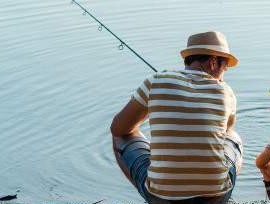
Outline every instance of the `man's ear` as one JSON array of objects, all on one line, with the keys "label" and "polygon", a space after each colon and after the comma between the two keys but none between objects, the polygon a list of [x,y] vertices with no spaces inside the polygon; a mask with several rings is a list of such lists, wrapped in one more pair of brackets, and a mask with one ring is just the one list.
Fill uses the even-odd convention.
[{"label": "man's ear", "polygon": [[215,69],[215,65],[216,67],[217,60],[215,56],[211,56],[209,59],[209,67],[211,71],[214,71]]}]

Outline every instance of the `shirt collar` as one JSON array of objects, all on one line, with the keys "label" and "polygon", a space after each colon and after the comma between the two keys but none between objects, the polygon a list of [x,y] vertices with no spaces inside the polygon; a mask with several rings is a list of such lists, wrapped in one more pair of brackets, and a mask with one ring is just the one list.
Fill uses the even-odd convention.
[{"label": "shirt collar", "polygon": [[184,70],[183,71],[183,72],[193,74],[210,75],[209,74],[201,70],[194,68],[186,66]]}]

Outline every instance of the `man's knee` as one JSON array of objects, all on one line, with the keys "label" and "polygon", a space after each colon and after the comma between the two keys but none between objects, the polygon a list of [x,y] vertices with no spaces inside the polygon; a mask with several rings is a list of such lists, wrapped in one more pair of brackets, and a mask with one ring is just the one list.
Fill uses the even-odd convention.
[{"label": "man's knee", "polygon": [[139,172],[137,171],[141,169],[140,166],[145,165],[145,159],[149,160],[150,153],[150,149],[149,142],[146,138],[142,137],[138,137],[129,136],[125,137],[112,137],[113,141],[113,148],[115,156],[119,166],[130,181],[135,185],[136,185],[136,183],[134,179],[136,177],[134,172]]}]

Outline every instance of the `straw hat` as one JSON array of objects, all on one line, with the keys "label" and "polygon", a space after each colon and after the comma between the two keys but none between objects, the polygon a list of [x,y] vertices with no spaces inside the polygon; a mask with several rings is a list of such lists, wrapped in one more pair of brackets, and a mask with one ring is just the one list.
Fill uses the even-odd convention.
[{"label": "straw hat", "polygon": [[180,52],[182,57],[184,58],[191,55],[211,55],[224,57],[228,58],[228,67],[232,67],[237,65],[238,61],[238,60],[235,56],[230,53],[229,47],[227,41],[225,37],[222,33],[214,31],[213,31],[208,32],[195,34],[190,36],[187,43],[187,48],[183,50]]}]

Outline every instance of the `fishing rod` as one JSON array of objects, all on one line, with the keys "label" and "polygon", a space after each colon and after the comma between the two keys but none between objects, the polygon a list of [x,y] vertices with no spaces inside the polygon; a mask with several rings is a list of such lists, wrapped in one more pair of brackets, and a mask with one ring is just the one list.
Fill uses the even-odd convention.
[{"label": "fishing rod", "polygon": [[102,31],[103,29],[104,28],[117,39],[119,40],[121,44],[118,46],[119,50],[123,50],[125,45],[125,47],[126,47],[134,54],[139,58],[154,71],[157,72],[158,72],[155,68],[142,57],[135,51],[126,43],[120,38],[115,34],[105,25],[93,15],[86,9],[82,6],[75,0],[72,0],[71,3],[74,4],[75,4],[83,10],[83,15],[87,15],[86,14],[92,18],[100,24],[100,26],[98,28],[99,31]]}]

